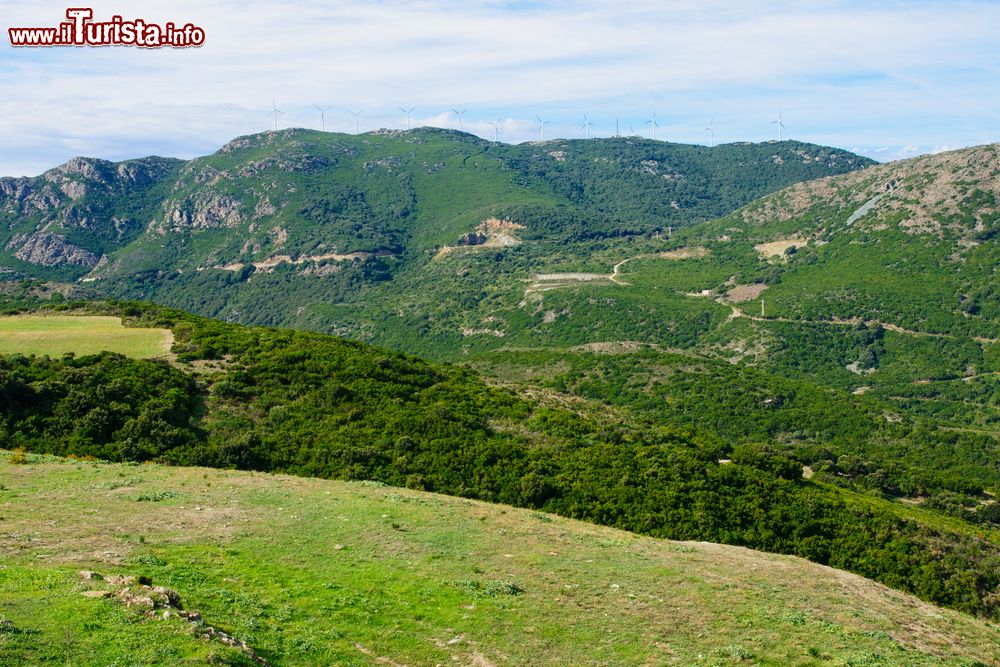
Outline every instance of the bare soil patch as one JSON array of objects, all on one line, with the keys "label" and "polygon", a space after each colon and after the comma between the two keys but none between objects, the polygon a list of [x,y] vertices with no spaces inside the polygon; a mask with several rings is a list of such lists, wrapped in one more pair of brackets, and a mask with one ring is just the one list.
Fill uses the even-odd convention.
[{"label": "bare soil patch", "polygon": [[809,239],[799,237],[795,238],[787,238],[765,243],[757,244],[755,248],[762,258],[768,260],[776,256],[783,258],[785,251],[792,247],[799,247],[807,245]]},{"label": "bare soil patch", "polygon": [[759,297],[764,291],[768,289],[767,285],[759,283],[748,285],[736,285],[726,292],[725,300],[730,302],[739,303],[753,300]]},{"label": "bare soil patch", "polygon": [[709,252],[705,247],[683,247],[673,250],[659,253],[659,257],[663,259],[680,260],[684,259],[699,258],[707,256]]}]

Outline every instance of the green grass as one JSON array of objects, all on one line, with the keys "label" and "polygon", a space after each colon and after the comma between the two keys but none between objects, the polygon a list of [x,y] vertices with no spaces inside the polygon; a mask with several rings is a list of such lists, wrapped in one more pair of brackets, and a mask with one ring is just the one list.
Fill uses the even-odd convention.
[{"label": "green grass", "polygon": [[[338,664],[593,665],[944,665],[999,664],[1000,633],[992,624],[934,607],[861,578],[795,558],[709,544],[658,540],[533,512],[383,486],[214,470],[92,463],[29,455],[29,464],[16,466],[0,451],[0,617],[12,631],[0,631],[0,664],[244,664],[232,649],[198,639],[180,619],[146,619],[110,600],[87,599],[78,593],[95,585],[76,578],[77,569],[146,576],[179,592],[185,608],[199,610],[209,624],[243,639],[272,665]],[[177,494],[157,502],[136,502],[137,495]]]},{"label": "green grass", "polygon": [[172,337],[167,329],[139,328],[127,328],[122,325],[121,318],[106,316],[46,315],[18,315],[0,318],[0,354],[18,354],[57,357],[67,353],[73,353],[79,356],[108,351],[120,353],[133,358],[151,358],[169,354]]}]

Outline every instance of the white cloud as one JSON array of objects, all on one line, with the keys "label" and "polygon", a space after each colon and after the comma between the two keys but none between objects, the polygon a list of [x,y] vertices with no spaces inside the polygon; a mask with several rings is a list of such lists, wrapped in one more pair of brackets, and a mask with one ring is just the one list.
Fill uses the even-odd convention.
[{"label": "white cloud", "polygon": [[[469,107],[465,128],[492,137],[487,121],[503,116],[502,139],[515,141],[536,138],[535,112],[552,119],[546,135],[578,136],[584,110],[594,118],[596,135],[612,134],[616,117],[639,130],[654,108],[664,124],[660,137],[705,142],[705,121],[715,118],[717,141],[770,138],[769,120],[783,108],[791,137],[845,146],[860,146],[963,145],[994,140],[1000,99],[995,86],[1000,65],[993,28],[1000,23],[1000,4],[989,2],[858,3],[854,2],[669,2],[642,0],[621,5],[596,1],[519,3],[430,0],[378,2],[301,0],[283,3],[226,0],[209,4],[183,0],[134,2],[94,7],[99,19],[116,12],[155,21],[191,21],[206,28],[206,46],[191,50],[87,49],[17,50],[0,45],[0,136],[6,137],[0,173],[37,172],[79,152],[114,158],[157,152],[189,156],[207,151],[238,134],[268,129],[270,99],[276,97],[286,125],[319,126],[313,104],[335,105],[327,115],[327,129],[353,132],[354,121],[346,108],[368,108],[363,126],[404,124],[397,106],[415,106],[421,123],[456,126],[445,110]],[[0,1],[0,14],[8,26],[56,24],[61,10],[43,0]]]}]

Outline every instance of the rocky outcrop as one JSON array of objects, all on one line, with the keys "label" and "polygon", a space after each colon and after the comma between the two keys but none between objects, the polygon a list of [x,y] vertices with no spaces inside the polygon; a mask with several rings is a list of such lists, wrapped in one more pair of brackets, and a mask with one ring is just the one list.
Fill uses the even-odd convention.
[{"label": "rocky outcrop", "polygon": [[486,234],[482,232],[471,232],[462,236],[458,241],[458,245],[463,246],[473,246],[485,244],[488,238]]},{"label": "rocky outcrop", "polygon": [[[268,197],[263,196],[257,201],[253,215],[253,220],[260,220],[264,218],[272,216],[276,213],[276,209]],[[284,236],[287,237],[287,232]]]},{"label": "rocky outcrop", "polygon": [[240,167],[237,171],[237,175],[244,178],[256,176],[268,170],[278,170],[288,173],[315,173],[328,168],[334,164],[329,160],[323,157],[314,155],[296,155],[288,156],[270,157],[250,162]]},{"label": "rocky outcrop", "polygon": [[365,161],[363,166],[366,173],[370,173],[378,169],[383,169],[390,172],[399,167],[402,163],[401,159],[397,157],[393,156],[389,157]]},{"label": "rocky outcrop", "polygon": [[124,184],[130,186],[147,186],[153,184],[159,175],[151,172],[147,165],[141,162],[123,162],[118,165],[116,172],[117,179]]},{"label": "rocky outcrop", "polygon": [[253,145],[252,137],[240,137],[223,145],[219,152],[224,153],[232,153],[249,147]]},{"label": "rocky outcrop", "polygon": [[49,267],[64,265],[76,265],[91,268],[97,265],[100,258],[92,252],[66,242],[65,237],[55,234],[45,232],[31,235],[19,234],[14,236],[7,245],[7,250],[21,245],[14,255],[19,260],[36,265]]},{"label": "rocky outcrop", "polygon": [[245,221],[242,204],[238,199],[229,195],[216,195],[208,193],[199,196],[193,201],[188,201],[173,207],[168,214],[167,223],[176,228],[192,227],[196,229],[207,229],[223,227],[236,227]]},{"label": "rocky outcrop", "polygon": [[75,201],[85,196],[88,191],[86,185],[80,181],[68,180],[59,185],[60,191],[73,201]]},{"label": "rocky outcrop", "polygon": [[61,199],[56,190],[48,185],[37,189],[31,179],[20,178],[18,179],[0,179],[0,211],[8,214],[29,216],[33,216],[39,213],[46,213],[56,210],[61,203]]},{"label": "rocky outcrop", "polygon": [[188,611],[184,610],[179,594],[175,590],[160,586],[154,586],[151,578],[143,576],[121,575],[103,575],[95,571],[83,570],[77,573],[82,581],[102,588],[84,590],[80,594],[85,597],[97,600],[114,598],[127,608],[140,612],[147,618],[159,618],[165,620],[175,615],[191,624],[193,631],[207,641],[217,641],[240,651],[255,663],[264,667],[268,667],[269,663],[255,652],[246,642],[205,623],[201,613],[192,610]]},{"label": "rocky outcrop", "polygon": [[22,200],[32,192],[31,185],[31,179],[25,178],[2,178],[0,181],[0,196],[4,199]]},{"label": "rocky outcrop", "polygon": [[71,175],[80,176],[88,180],[107,183],[108,179],[105,173],[111,171],[112,163],[102,160],[90,158],[75,157],[64,164],[46,173],[43,177],[51,181],[60,180],[58,176]]}]

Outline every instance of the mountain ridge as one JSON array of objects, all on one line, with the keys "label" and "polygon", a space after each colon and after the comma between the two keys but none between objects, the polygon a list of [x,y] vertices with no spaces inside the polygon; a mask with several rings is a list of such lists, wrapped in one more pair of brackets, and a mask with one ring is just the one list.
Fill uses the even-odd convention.
[{"label": "mountain ridge", "polygon": [[[589,186],[581,184],[597,177],[584,174],[563,184],[562,176],[546,183],[546,170],[562,171],[574,166],[575,152],[615,150],[603,160],[616,164],[619,159],[635,160],[629,168],[647,182],[684,180],[689,176],[662,162],[672,155],[684,162],[686,152],[697,156],[688,169],[697,169],[697,161],[732,152],[738,160],[749,159],[756,152],[775,156],[773,172],[780,172],[785,158],[802,157],[804,173],[821,174],[866,163],[865,159],[840,151],[791,142],[780,145],[731,144],[711,149],[638,139],[551,140],[542,144],[496,145],[469,134],[433,129],[375,132],[354,136],[294,129],[237,137],[209,156],[186,161],[152,157],[115,163],[91,158],[75,158],[34,178],[0,179],[0,203],[8,221],[22,236],[2,239],[10,251],[21,252],[29,236],[92,228],[113,243],[84,244],[81,233],[63,233],[64,252],[46,252],[39,258],[26,251],[16,259],[45,266],[76,265],[92,269],[100,259],[127,244],[143,229],[154,235],[245,226],[250,232],[281,214],[289,193],[258,177],[264,174],[298,174],[288,184],[322,173],[335,175],[342,162],[347,169],[361,168],[375,183],[376,194],[395,197],[399,203],[387,211],[372,210],[356,186],[304,199],[312,207],[327,201],[336,206],[320,206],[318,222],[349,212],[370,227],[387,213],[390,217],[410,216],[407,189],[415,186],[402,184],[402,191],[377,173],[424,169],[425,176],[455,169],[445,161],[460,156],[462,170],[478,168],[468,160],[487,160],[479,166],[502,187],[518,190],[517,205],[561,201],[567,196],[599,197],[602,193],[588,194]],[[115,199],[123,185],[131,185],[140,198],[159,182],[173,179],[166,189],[151,194],[153,205],[127,211],[133,216],[118,215],[117,202],[99,202],[96,198]],[[393,248],[391,238],[369,238],[347,235],[334,250],[343,253]],[[480,206],[503,207],[504,196],[480,191]],[[437,147],[415,162],[405,153],[410,148],[437,142]],[[457,233],[419,242],[418,247],[455,241]],[[674,208],[655,213],[663,219],[673,217],[682,205],[671,199]],[[226,181],[247,181],[238,192],[226,187]],[[366,153],[373,158],[351,167],[351,160]],[[766,182],[747,186],[756,193],[769,188]],[[105,227],[117,227],[113,233],[94,224],[103,213]],[[463,191],[455,176],[448,176],[455,184],[452,190]],[[292,216],[313,214],[305,209],[288,213]],[[25,219],[37,221],[33,228],[26,228]],[[604,179],[618,167],[600,172]],[[122,224],[139,228],[125,233]],[[432,203],[439,210],[443,201]],[[726,212],[716,207],[714,215]],[[232,257],[219,258],[226,264]]]}]

